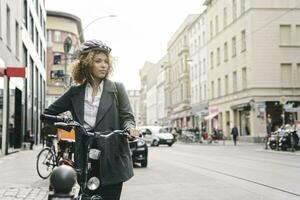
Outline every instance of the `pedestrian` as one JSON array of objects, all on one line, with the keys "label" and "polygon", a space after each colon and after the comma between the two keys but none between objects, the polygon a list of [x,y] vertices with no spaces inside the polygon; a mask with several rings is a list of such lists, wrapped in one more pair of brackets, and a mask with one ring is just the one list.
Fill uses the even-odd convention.
[{"label": "pedestrian", "polygon": [[[102,132],[126,129],[131,137],[139,137],[139,132],[136,126],[133,114],[127,94],[123,84],[114,82],[109,79],[113,69],[111,54],[111,48],[99,40],[88,40],[81,45],[78,52],[78,59],[72,63],[73,70],[72,73],[72,78],[77,85],[74,85],[45,110],[45,114],[57,115],[66,111],[70,111],[74,120],[78,121],[89,131],[93,131]],[[103,169],[106,169],[105,175],[101,176],[102,180],[101,190],[98,191],[103,200],[120,200],[123,183],[128,180],[133,176],[133,169],[129,146],[127,141],[117,141],[120,143],[113,148],[116,150],[106,157],[108,158],[106,162],[101,162],[100,172],[103,173]],[[76,133],[75,156],[75,165],[82,169],[86,153],[81,149],[85,141],[82,140],[82,135]],[[122,165],[114,165],[111,163],[122,163]]]},{"label": "pedestrian", "polygon": [[238,130],[236,126],[234,124],[234,127],[232,129],[231,134],[233,137],[234,145],[236,146],[237,139],[238,135]]}]

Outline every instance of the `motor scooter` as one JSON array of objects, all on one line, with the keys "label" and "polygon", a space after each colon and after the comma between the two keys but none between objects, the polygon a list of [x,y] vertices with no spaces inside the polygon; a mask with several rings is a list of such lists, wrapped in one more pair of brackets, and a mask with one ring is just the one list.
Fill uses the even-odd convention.
[{"label": "motor scooter", "polygon": [[296,130],[292,129],[286,129],[284,134],[279,140],[279,148],[284,151],[288,150],[286,149],[291,149],[292,151],[300,149],[299,142],[299,137]]}]

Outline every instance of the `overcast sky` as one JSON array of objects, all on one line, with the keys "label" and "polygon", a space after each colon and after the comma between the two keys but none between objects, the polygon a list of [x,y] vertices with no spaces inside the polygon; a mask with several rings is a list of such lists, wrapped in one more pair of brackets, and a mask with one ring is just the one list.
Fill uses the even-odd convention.
[{"label": "overcast sky", "polygon": [[203,12],[203,0],[112,0],[46,0],[46,9],[67,12],[75,15],[81,19],[83,28],[95,19],[103,16],[112,15],[118,15],[114,18],[105,18],[98,20],[87,27],[84,31],[84,35],[85,39],[100,39],[112,48],[112,54],[117,60],[113,80],[124,82],[126,89],[140,89],[139,69],[143,66],[144,62],[147,61],[155,63],[160,60],[166,52],[167,44],[169,40],[184,20],[188,14],[194,14]]}]

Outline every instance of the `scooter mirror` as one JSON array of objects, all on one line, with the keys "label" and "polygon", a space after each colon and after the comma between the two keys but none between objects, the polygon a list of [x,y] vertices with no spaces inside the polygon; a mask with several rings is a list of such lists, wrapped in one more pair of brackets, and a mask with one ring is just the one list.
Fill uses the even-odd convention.
[{"label": "scooter mirror", "polygon": [[101,153],[101,151],[97,149],[90,149],[89,154],[89,158],[95,160],[99,160]]}]

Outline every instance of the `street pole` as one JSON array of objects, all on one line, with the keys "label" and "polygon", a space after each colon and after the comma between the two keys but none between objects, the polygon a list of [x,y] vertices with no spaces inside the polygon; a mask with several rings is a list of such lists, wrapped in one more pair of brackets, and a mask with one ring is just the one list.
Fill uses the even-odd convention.
[{"label": "street pole", "polygon": [[67,66],[68,54],[72,46],[72,40],[70,36],[67,36],[65,40],[64,41],[64,48],[65,62],[64,75],[64,79],[65,89],[69,88],[68,87],[68,83]]}]

